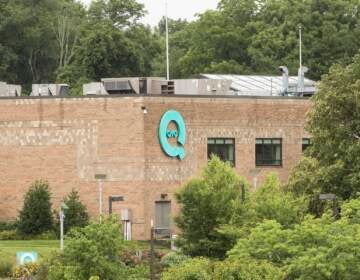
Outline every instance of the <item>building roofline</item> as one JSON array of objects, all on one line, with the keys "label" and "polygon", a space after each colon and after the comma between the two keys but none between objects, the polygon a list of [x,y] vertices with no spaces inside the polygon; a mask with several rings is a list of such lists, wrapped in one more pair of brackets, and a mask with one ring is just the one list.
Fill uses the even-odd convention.
[{"label": "building roofline", "polygon": [[132,97],[137,98],[141,97],[146,98],[190,98],[188,99],[195,98],[199,98],[204,99],[206,98],[217,99],[270,99],[281,100],[285,99],[296,100],[309,100],[309,97],[291,96],[274,96],[238,95],[182,95],[176,94],[172,95],[150,94],[152,95],[144,94],[112,94],[110,95],[89,95],[83,96],[85,95],[79,96],[20,96],[14,97],[12,96],[0,97],[0,103],[2,99],[3,100],[25,100],[46,99],[44,100],[51,99],[89,99],[112,98],[125,98]]}]

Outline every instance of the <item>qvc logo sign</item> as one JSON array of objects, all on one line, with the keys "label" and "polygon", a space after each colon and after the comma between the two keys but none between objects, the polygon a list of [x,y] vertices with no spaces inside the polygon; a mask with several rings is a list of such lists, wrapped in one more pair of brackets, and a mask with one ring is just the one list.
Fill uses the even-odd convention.
[{"label": "qvc logo sign", "polygon": [[[177,157],[182,161],[185,157],[186,153],[184,147],[186,140],[186,129],[184,120],[180,113],[174,110],[168,110],[162,117],[160,122],[159,131],[159,138],[160,144],[164,152],[170,157]],[[177,145],[172,145],[169,141],[170,138],[177,138]],[[168,128],[171,123],[174,123],[176,126],[176,130],[169,130]]]}]

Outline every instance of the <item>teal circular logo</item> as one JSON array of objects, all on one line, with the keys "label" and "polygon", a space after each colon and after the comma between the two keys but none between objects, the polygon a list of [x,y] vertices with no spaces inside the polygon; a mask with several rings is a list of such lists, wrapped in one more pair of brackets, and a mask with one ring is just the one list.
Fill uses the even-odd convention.
[{"label": "teal circular logo", "polygon": [[[159,138],[160,144],[164,152],[170,157],[177,157],[182,161],[185,157],[186,153],[184,147],[186,140],[186,129],[184,120],[180,113],[174,110],[168,110],[162,117],[160,122],[159,131]],[[172,145],[169,141],[170,138],[176,138],[178,145]],[[172,130],[168,129],[170,123],[176,123],[176,130]]]}]

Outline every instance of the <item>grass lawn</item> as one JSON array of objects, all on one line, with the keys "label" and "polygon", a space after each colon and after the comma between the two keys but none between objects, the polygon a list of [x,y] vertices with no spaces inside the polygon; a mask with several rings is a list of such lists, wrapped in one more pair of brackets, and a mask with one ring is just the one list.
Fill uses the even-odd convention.
[{"label": "grass lawn", "polygon": [[14,241],[0,241],[0,259],[6,258],[7,259],[13,259],[15,265],[16,261],[16,252],[23,252],[36,251],[39,255],[39,259],[46,258],[53,251],[59,249],[59,240],[16,240]]}]

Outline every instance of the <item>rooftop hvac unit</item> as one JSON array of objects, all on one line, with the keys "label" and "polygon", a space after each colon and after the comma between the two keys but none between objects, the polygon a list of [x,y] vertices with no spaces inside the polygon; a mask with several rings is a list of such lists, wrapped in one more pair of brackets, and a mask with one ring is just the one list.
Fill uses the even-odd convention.
[{"label": "rooftop hvac unit", "polygon": [[33,84],[32,87],[32,91],[30,96],[67,96],[69,93],[69,85],[65,84]]},{"label": "rooftop hvac unit", "polygon": [[0,97],[12,97],[21,96],[21,91],[22,89],[20,85],[18,85],[8,84],[4,82],[0,82]]},{"label": "rooftop hvac unit", "polygon": [[93,83],[91,83],[85,84],[83,86],[83,95],[108,95],[108,93],[105,89],[103,83],[97,82]]},{"label": "rooftop hvac unit", "polygon": [[107,78],[101,80],[105,89],[108,94],[139,94],[140,92],[140,82],[141,78]]}]

